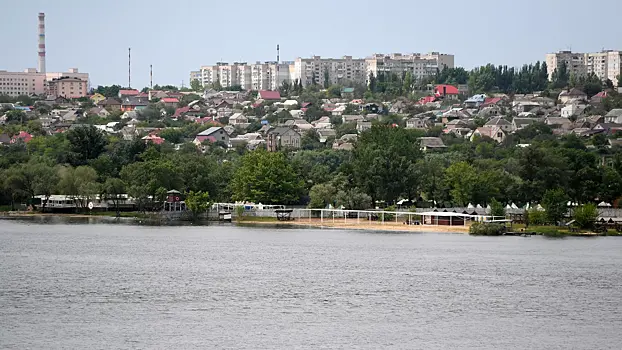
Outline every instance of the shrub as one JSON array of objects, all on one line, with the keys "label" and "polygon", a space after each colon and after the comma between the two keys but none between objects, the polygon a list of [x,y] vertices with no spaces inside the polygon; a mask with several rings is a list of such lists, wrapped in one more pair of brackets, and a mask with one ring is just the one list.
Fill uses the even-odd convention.
[{"label": "shrub", "polygon": [[528,211],[528,216],[529,224],[531,225],[538,226],[545,225],[547,222],[547,217],[546,212],[533,208]]},{"label": "shrub", "polygon": [[505,226],[500,224],[490,223],[482,223],[476,222],[471,225],[469,229],[469,234],[473,235],[492,236],[497,236],[503,234],[505,231]]},{"label": "shrub", "polygon": [[592,228],[599,214],[598,210],[595,204],[589,203],[578,207],[574,209],[573,218],[576,224],[579,228],[586,229]]},{"label": "shrub", "polygon": [[547,237],[563,237],[567,234],[554,228],[541,228],[543,229],[539,229],[538,232],[539,233]]}]

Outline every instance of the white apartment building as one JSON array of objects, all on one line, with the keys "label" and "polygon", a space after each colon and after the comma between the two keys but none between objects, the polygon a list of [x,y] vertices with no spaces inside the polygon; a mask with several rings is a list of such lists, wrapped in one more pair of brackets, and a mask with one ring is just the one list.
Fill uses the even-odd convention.
[{"label": "white apartment building", "polygon": [[310,58],[297,58],[294,63],[294,75],[291,77],[292,81],[299,79],[304,87],[313,84],[314,78],[317,85],[324,85],[326,74],[328,74],[328,79],[329,85],[337,84],[346,85],[349,83],[365,83],[366,79],[365,59],[356,59],[351,56],[345,56],[339,59],[331,58],[322,58],[319,56],[314,56]]},{"label": "white apartment building", "polygon": [[574,53],[570,51],[562,51],[555,53],[546,54],[547,71],[550,81],[555,70],[560,67],[565,62],[569,72],[577,76],[594,73],[603,81],[610,79],[616,86],[621,69],[622,57],[622,52],[614,50],[603,50],[605,51],[590,53]]},{"label": "white apartment building", "polygon": [[435,75],[437,70],[441,71],[446,68],[454,68],[454,55],[444,54],[437,52],[432,52],[425,54],[416,53],[410,54],[395,53],[388,55],[380,54],[376,54],[366,59],[366,81],[371,73],[376,77],[380,73],[394,73],[400,76],[405,72],[411,72],[413,78],[419,80]]},{"label": "white apartment building", "polygon": [[291,82],[290,69],[290,64],[285,62],[279,63],[275,62],[263,62],[265,63],[258,62],[255,64],[251,65],[251,89],[256,91],[263,90],[277,91],[284,81]]},{"label": "white apartment building", "polygon": [[238,74],[237,64],[230,65],[228,64],[218,65],[218,77],[221,87],[229,87],[237,84],[238,80],[237,72]]},{"label": "white apartment building", "polygon": [[0,95],[7,95],[12,97],[16,97],[20,95],[40,95],[45,93],[46,75],[45,73],[38,73],[33,67],[22,72],[14,72],[0,71]]},{"label": "white apartment building", "polygon": [[201,81],[203,86],[207,86],[219,80],[218,75],[218,66],[216,65],[212,65],[210,66],[201,66],[200,70],[201,74]]},{"label": "white apartment building", "polygon": [[191,71],[190,73],[190,77],[189,82],[192,82],[193,80],[197,80],[200,82],[202,82],[202,74],[200,70],[198,71]]},{"label": "white apartment building", "polygon": [[233,85],[240,85],[242,89],[246,90],[250,90],[252,86],[252,81],[251,77],[252,71],[251,66],[245,63],[236,63],[237,75],[237,83]]}]

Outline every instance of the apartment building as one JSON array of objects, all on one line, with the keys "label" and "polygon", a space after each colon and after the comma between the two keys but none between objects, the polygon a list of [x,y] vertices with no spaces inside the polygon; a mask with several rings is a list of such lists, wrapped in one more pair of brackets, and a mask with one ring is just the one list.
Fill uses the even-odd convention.
[{"label": "apartment building", "polygon": [[570,51],[562,51],[555,53],[546,54],[546,59],[548,75],[550,81],[555,70],[565,63],[569,72],[574,75],[579,76],[594,73],[603,81],[610,79],[616,86],[621,70],[622,56],[622,52],[615,50],[602,50],[604,51],[589,53],[574,53]]},{"label": "apartment building", "polygon": [[366,80],[372,74],[376,76],[381,73],[389,74],[394,73],[400,76],[406,72],[411,72],[413,78],[419,80],[435,75],[437,70],[441,71],[446,68],[454,68],[454,55],[446,54],[442,54],[438,52],[432,52],[425,54],[416,53],[408,54],[394,53],[389,55],[381,54],[376,54],[366,59]]},{"label": "apartment building", "polygon": [[200,70],[198,71],[191,71],[190,74],[189,79],[190,77],[189,82],[192,82],[193,80],[197,80],[200,82],[202,82],[202,74]]},{"label": "apartment building", "polygon": [[252,78],[251,80],[252,71],[251,66],[245,63],[237,63],[236,67],[237,71],[237,80],[235,85],[240,85],[242,89],[246,90],[250,90],[252,86]]},{"label": "apartment building", "polygon": [[88,82],[81,79],[70,77],[59,77],[61,78],[54,79],[48,82],[48,94],[55,97],[74,98],[78,98],[83,97],[87,95],[87,88]]},{"label": "apartment building", "polygon": [[59,79],[62,77],[68,77],[78,79],[83,81],[87,83],[87,90],[90,88],[89,83],[90,85],[89,74],[80,72],[78,68],[71,68],[66,72],[54,72],[50,73],[50,72],[46,73],[46,80],[49,82],[55,79]]},{"label": "apartment building", "polygon": [[38,73],[36,69],[31,68],[21,72],[14,72],[0,71],[0,95],[6,95],[14,97],[21,95],[40,95],[45,93],[46,73]]},{"label": "apartment building", "polygon": [[234,65],[224,64],[218,65],[218,79],[222,87],[229,87],[234,85],[238,85],[238,78],[237,74],[238,72],[237,67],[237,63],[232,64]]},{"label": "apartment building", "polygon": [[346,56],[337,59],[333,58],[322,58],[319,56],[314,56],[310,58],[297,58],[294,62],[292,81],[299,79],[304,87],[315,83],[323,86],[327,75],[329,85],[337,84],[346,85],[349,83],[365,83],[366,79],[365,59],[357,59],[350,56]]},{"label": "apartment building", "polygon": [[201,81],[203,86],[207,86],[214,83],[219,80],[218,77],[218,66],[216,65],[212,65],[208,66],[201,66],[200,70],[201,74]]}]

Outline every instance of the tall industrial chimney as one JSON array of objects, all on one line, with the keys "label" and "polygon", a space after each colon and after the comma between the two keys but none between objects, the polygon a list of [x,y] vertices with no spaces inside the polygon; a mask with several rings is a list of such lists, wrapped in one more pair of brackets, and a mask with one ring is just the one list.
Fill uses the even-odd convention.
[{"label": "tall industrial chimney", "polygon": [[38,69],[39,73],[46,73],[46,61],[45,54],[46,56],[45,47],[45,13],[39,13],[38,17],[39,29],[38,52]]}]

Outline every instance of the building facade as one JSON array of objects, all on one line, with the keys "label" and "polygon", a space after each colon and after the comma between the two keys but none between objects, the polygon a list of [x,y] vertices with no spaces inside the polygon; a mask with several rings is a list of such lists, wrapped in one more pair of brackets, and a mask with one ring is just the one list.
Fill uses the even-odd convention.
[{"label": "building facade", "polygon": [[21,72],[14,72],[0,71],[0,95],[7,95],[13,97],[21,95],[41,95],[45,93],[46,73],[38,73],[36,69],[31,68]]},{"label": "building facade", "polygon": [[67,77],[63,77],[56,79],[54,79],[48,82],[48,87],[49,91],[48,94],[56,98],[60,97],[69,98],[78,98],[83,97],[87,95],[87,88],[88,82],[77,78]]},{"label": "building facade", "polygon": [[410,72],[415,80],[421,80],[435,75],[437,70],[441,71],[446,68],[454,68],[454,55],[446,54],[442,54],[438,52],[432,52],[425,54],[414,53],[412,54],[406,54],[396,53],[388,55],[380,54],[376,54],[366,59],[366,82],[370,75],[378,76],[380,74],[394,74],[401,76],[403,73]]},{"label": "building facade", "polygon": [[190,84],[193,80],[197,80],[202,83],[202,75],[200,70],[198,71],[191,71],[190,73],[189,80]]},{"label": "building facade", "polygon": [[357,59],[350,56],[345,56],[339,59],[331,58],[323,58],[319,56],[314,56],[310,58],[297,58],[294,62],[294,66],[293,70],[294,74],[291,78],[292,81],[301,80],[303,87],[314,84],[324,86],[326,81],[330,85],[338,84],[343,85],[347,85],[350,83],[365,83],[366,79],[365,59]]},{"label": "building facade", "polygon": [[621,73],[622,52],[617,50],[604,50],[600,52],[586,53],[574,53],[570,51],[562,51],[555,53],[551,53],[546,55],[547,70],[550,81],[554,72],[565,63],[569,73],[576,76],[587,75],[594,73],[603,81],[610,80],[617,86],[618,78]]}]

